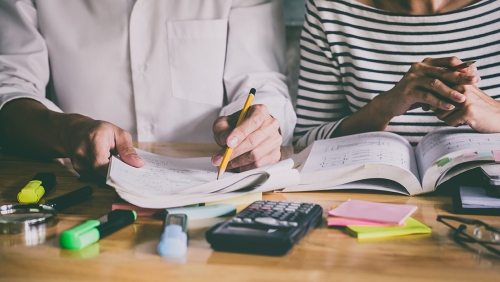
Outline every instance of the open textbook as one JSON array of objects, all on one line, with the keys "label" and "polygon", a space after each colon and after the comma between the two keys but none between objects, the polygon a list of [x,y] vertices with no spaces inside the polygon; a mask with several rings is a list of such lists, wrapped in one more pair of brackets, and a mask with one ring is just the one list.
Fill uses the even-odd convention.
[{"label": "open textbook", "polygon": [[438,185],[467,170],[490,163],[500,162],[500,138],[500,134],[483,134],[475,132],[469,127],[462,127],[456,128],[446,127],[428,134],[422,138],[415,150],[406,139],[396,134],[388,132],[376,132],[359,134],[331,139],[316,141],[302,152],[294,157],[295,161],[302,164],[298,169],[300,173],[300,184],[285,188],[283,192],[344,189],[370,189],[386,191],[409,195],[415,195],[434,191]]},{"label": "open textbook", "polygon": [[164,208],[182,206],[193,204],[223,200],[260,192],[270,191],[288,186],[293,186],[299,183],[299,174],[297,170],[293,169],[294,163],[292,159],[288,159],[269,166],[240,173],[225,172],[220,180],[217,180],[217,167],[212,166],[210,158],[199,158],[183,159],[166,157],[143,151],[137,150],[138,155],[145,160],[146,164],[141,168],[136,168],[126,164],[118,158],[113,156],[110,162],[106,183],[116,190],[120,197],[134,205],[147,208]]}]

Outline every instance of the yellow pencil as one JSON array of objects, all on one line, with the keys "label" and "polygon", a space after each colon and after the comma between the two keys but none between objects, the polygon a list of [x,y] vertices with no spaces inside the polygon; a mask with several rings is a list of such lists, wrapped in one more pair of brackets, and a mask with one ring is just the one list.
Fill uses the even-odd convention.
[{"label": "yellow pencil", "polygon": [[[242,122],[246,115],[251,105],[256,93],[256,90],[252,87],[242,110],[238,119],[236,126],[237,126]],[[218,170],[218,174],[217,179],[221,179],[220,178],[225,171],[232,154],[233,150],[233,148],[227,147],[220,165]]]}]

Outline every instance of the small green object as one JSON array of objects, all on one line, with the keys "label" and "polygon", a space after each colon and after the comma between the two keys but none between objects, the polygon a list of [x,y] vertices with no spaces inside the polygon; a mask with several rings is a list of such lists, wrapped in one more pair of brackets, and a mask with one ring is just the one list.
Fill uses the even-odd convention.
[{"label": "small green object", "polygon": [[134,222],[137,218],[137,214],[135,210],[132,210],[132,212],[134,216]]},{"label": "small green object", "polygon": [[452,161],[452,158],[447,157],[445,158],[444,158],[438,161],[437,164],[438,167],[442,167],[446,165],[447,164]]},{"label": "small green object", "polygon": [[[82,249],[91,244],[98,241],[100,237],[99,231],[95,227],[99,226],[100,222],[97,220],[89,220],[84,223],[63,232],[60,238],[60,244],[62,248],[74,250],[78,250]],[[135,211],[134,214],[136,216]]]}]

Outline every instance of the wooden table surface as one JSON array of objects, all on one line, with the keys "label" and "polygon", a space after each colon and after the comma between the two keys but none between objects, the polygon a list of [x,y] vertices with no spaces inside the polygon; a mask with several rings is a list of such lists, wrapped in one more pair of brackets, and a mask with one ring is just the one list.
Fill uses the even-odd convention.
[{"label": "wooden table surface", "polygon": [[[68,161],[43,161],[24,158],[0,151],[0,204],[16,203],[16,193],[38,172],[54,172],[57,176],[57,186],[45,197],[49,199],[86,185],[94,187],[94,197],[85,202],[58,212],[59,223],[46,231],[44,242],[34,246],[33,239],[26,240],[23,235],[0,235],[0,281],[111,281],[236,281],[371,281],[375,280],[392,281],[410,280],[419,281],[498,281],[500,277],[500,258],[475,248],[467,249],[453,242],[449,228],[435,220],[437,215],[450,213],[452,206],[450,197],[439,195],[431,195],[412,197],[375,193],[347,192],[269,193],[263,194],[266,199],[311,202],[319,204],[324,208],[324,218],[328,207],[352,199],[416,205],[418,209],[413,217],[431,227],[433,234],[425,236],[406,236],[383,241],[359,242],[341,229],[328,228],[324,220],[321,227],[314,230],[308,235],[285,256],[277,257],[218,252],[212,251],[204,238],[206,229],[222,219],[189,221],[189,246],[187,256],[179,261],[170,261],[160,257],[156,252],[162,221],[151,218],[138,218],[136,222],[78,252],[59,249],[58,238],[61,232],[86,220],[95,218],[110,211],[115,198],[114,190],[96,183],[80,181]],[[139,148],[159,154],[176,157],[194,157],[209,156],[218,150],[215,145],[176,144],[170,143],[139,143]],[[475,216],[493,225],[500,226],[500,217]],[[285,148],[289,154],[291,148]]]}]

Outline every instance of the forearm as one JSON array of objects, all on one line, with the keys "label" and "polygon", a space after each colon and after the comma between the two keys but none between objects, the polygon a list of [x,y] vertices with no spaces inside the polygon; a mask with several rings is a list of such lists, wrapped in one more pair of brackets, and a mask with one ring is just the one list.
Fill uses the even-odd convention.
[{"label": "forearm", "polygon": [[351,115],[344,119],[331,136],[332,137],[337,137],[367,132],[380,131],[384,131],[392,117],[385,109],[391,105],[384,105],[380,98],[377,96],[369,103]]},{"label": "forearm", "polygon": [[49,110],[43,105],[35,100],[27,99],[16,99],[6,104],[0,111],[0,133],[2,145],[21,152],[40,157],[56,158],[57,157],[67,157],[61,135],[67,119],[70,115],[59,113]]}]

